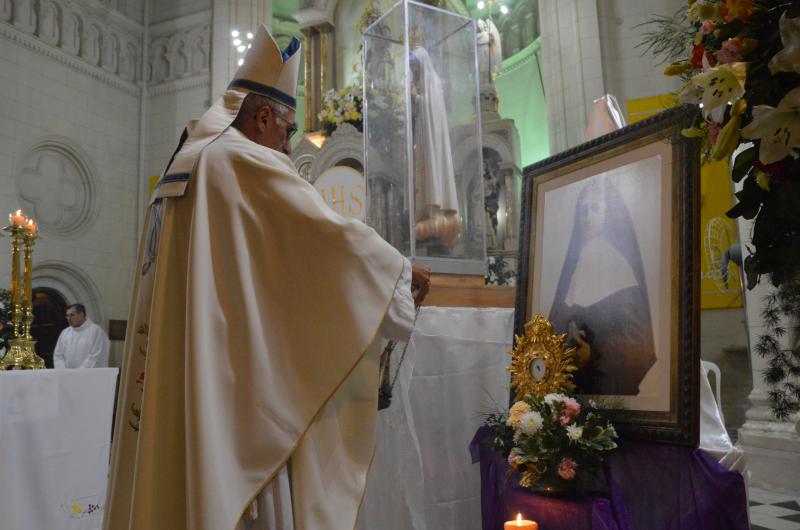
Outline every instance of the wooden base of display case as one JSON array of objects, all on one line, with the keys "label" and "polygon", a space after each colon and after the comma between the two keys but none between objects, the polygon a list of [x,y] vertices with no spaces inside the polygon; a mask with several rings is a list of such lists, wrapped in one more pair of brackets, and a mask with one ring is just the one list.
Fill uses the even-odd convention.
[{"label": "wooden base of display case", "polygon": [[512,286],[485,285],[484,276],[432,273],[431,278],[431,287],[428,295],[423,305],[428,306],[453,307],[494,307],[513,308],[515,304],[516,287]]}]

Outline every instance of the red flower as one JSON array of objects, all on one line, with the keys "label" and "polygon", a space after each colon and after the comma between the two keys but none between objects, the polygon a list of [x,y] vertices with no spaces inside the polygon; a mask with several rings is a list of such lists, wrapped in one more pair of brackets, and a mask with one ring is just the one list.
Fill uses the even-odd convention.
[{"label": "red flower", "polygon": [[756,159],[753,163],[754,167],[775,178],[779,182],[785,181],[789,179],[794,175],[790,164],[784,161],[777,162],[770,164],[765,164]]},{"label": "red flower", "polygon": [[704,46],[702,44],[693,46],[691,63],[694,68],[698,70],[703,70],[703,57],[705,57],[710,66],[714,66],[715,62],[713,55],[705,50]]},{"label": "red flower", "polygon": [[709,124],[709,141],[712,146],[716,144],[721,128],[720,124],[712,121]]}]

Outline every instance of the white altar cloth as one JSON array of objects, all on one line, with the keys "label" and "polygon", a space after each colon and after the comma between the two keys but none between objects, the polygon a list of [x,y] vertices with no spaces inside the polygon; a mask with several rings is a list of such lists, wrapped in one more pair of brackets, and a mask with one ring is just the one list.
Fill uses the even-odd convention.
[{"label": "white altar cloth", "polygon": [[45,370],[0,372],[0,527],[4,530],[97,530],[102,526],[102,510],[105,499],[115,388],[118,370],[114,368]]},{"label": "white altar cloth", "polygon": [[[508,367],[513,321],[513,309],[490,309],[422,307],[395,389],[391,407],[379,413],[378,442],[358,525],[359,530],[415,530],[438,529],[481,530],[479,466],[472,464],[468,446],[477,429],[484,422],[482,414],[504,409],[508,403]],[[392,376],[403,350],[400,344],[392,356]]]}]

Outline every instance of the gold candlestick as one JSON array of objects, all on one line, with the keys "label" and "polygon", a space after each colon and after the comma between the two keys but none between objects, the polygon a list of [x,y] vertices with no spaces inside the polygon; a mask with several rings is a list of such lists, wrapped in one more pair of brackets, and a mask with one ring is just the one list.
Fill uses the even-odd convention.
[{"label": "gold candlestick", "polygon": [[[0,370],[39,369],[45,367],[44,360],[35,353],[35,346],[36,342],[30,334],[30,330],[33,320],[31,288],[32,276],[32,263],[33,245],[37,237],[34,223],[30,222],[26,227],[16,223],[2,229],[11,234],[12,242],[11,314],[12,326],[12,336],[9,340],[9,349],[5,356],[0,360]],[[24,246],[24,269],[22,280],[19,273],[20,243]]]},{"label": "gold candlestick", "polygon": [[11,298],[12,320],[15,326],[12,335],[17,336],[19,329],[16,327],[17,321],[16,317],[18,312],[19,306],[19,240],[18,233],[20,230],[17,226],[6,227],[11,232],[12,238],[12,256],[11,279]]},{"label": "gold candlestick", "polygon": [[24,264],[23,273],[24,277],[23,296],[23,313],[22,317],[23,323],[23,338],[31,340],[30,329],[33,320],[32,305],[32,265],[33,245],[37,236],[34,232],[27,230],[23,233],[24,251]]}]

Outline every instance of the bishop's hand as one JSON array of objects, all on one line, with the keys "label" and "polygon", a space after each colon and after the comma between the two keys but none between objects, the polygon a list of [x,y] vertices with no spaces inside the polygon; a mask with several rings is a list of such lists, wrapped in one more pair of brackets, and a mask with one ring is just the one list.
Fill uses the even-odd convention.
[{"label": "bishop's hand", "polygon": [[419,265],[412,265],[412,270],[411,289],[414,300],[416,306],[420,306],[424,300],[428,293],[430,288],[431,274],[430,268]]}]

